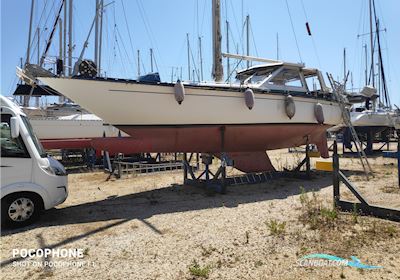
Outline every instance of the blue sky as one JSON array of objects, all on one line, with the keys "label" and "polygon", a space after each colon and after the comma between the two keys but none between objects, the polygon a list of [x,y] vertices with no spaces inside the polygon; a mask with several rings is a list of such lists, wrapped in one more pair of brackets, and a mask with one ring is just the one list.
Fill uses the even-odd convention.
[{"label": "blue sky", "polygon": [[[353,72],[353,83],[355,88],[363,86],[365,62],[362,45],[369,42],[368,36],[356,36],[368,32],[367,0],[319,0],[287,0],[300,52],[299,56],[285,0],[222,0],[222,31],[225,36],[224,21],[228,19],[231,27],[230,38],[231,52],[236,52],[236,46],[242,52],[245,45],[242,36],[242,19],[249,13],[251,20],[251,41],[250,54],[261,57],[276,58],[276,34],[279,33],[279,59],[296,62],[302,60],[309,67],[321,68],[323,72],[330,72],[336,77],[343,77],[343,47],[347,50],[347,68]],[[175,81],[182,67],[183,79],[187,79],[187,63],[186,32],[189,36],[193,58],[191,64],[199,68],[198,49],[198,36],[202,36],[204,80],[211,79],[211,0],[105,0],[105,3],[114,2],[105,8],[103,38],[102,73],[113,77],[136,78],[137,72],[137,48],[141,50],[141,71],[150,72],[149,48],[153,48],[156,62],[155,68],[160,72],[162,80],[170,82],[173,68]],[[30,6],[31,0],[1,0],[1,93],[8,96],[14,90],[16,82],[15,66],[20,64],[20,57],[26,57]],[[400,104],[400,38],[400,0],[376,0],[377,13],[381,20],[381,26],[387,30],[382,35],[383,55],[392,103]],[[74,0],[74,39],[75,45],[74,56],[78,57],[94,15],[94,0]],[[36,0],[36,7],[34,11],[34,29],[37,24],[44,6],[47,1],[47,11],[58,9],[60,1],[44,0]],[[46,38],[52,25],[54,11],[50,16],[46,25],[42,24],[41,38]],[[54,43],[48,55],[55,57],[58,53],[58,29]],[[93,33],[84,57],[93,58]],[[313,37],[307,35],[305,24],[308,20]],[[37,61],[36,49],[31,56],[31,61]],[[45,25],[47,31],[42,32]],[[225,41],[222,50],[225,51]],[[40,48],[44,48],[43,41]]]}]

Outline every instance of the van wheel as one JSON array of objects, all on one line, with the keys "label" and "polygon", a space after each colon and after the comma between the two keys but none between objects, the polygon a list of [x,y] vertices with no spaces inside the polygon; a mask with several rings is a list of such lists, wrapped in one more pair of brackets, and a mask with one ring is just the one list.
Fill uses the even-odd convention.
[{"label": "van wheel", "polygon": [[37,195],[30,193],[15,193],[17,194],[12,194],[2,199],[2,211],[1,215],[2,220],[2,224],[8,225],[14,227],[20,227],[28,225],[32,223],[38,219],[43,208],[42,200]]}]

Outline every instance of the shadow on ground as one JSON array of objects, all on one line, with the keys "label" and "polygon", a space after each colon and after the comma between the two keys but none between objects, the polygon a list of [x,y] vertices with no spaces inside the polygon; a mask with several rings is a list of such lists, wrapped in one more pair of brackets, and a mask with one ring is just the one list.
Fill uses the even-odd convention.
[{"label": "shadow on ground", "polygon": [[62,225],[118,220],[128,220],[137,219],[142,221],[155,215],[180,212],[222,207],[236,207],[241,204],[278,199],[284,199],[290,196],[300,194],[300,185],[307,191],[315,190],[317,191],[332,184],[331,174],[327,173],[314,173],[311,180],[306,181],[293,178],[281,178],[261,184],[228,186],[227,193],[223,194],[210,193],[201,188],[192,186],[182,185],[173,185],[163,188],[121,196],[111,196],[104,200],[97,201],[69,206],[62,208],[49,210],[44,213],[40,220],[33,225],[27,227],[16,229],[3,229],[1,235],[4,236],[11,235],[17,233],[30,230],[34,228]]}]

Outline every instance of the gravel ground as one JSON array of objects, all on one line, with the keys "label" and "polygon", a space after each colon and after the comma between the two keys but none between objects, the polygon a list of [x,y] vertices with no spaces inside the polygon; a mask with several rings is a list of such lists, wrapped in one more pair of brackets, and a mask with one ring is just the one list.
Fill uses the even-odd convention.
[{"label": "gravel ground", "polygon": [[[208,193],[199,188],[182,185],[182,171],[174,171],[148,175],[140,175],[122,179],[106,181],[107,175],[101,172],[69,175],[70,196],[64,204],[46,212],[38,223],[22,229],[3,229],[1,240],[2,279],[198,279],[204,278],[215,279],[400,279],[400,224],[379,219],[332,211],[332,185],[331,174],[326,172],[314,172],[311,180],[281,178],[267,183],[252,185],[230,186],[226,195]],[[361,173],[357,159],[341,159],[341,167],[371,203],[400,208],[400,190],[397,186],[396,160],[378,157],[370,160],[376,176],[368,181]],[[355,255],[364,263],[384,267],[379,269],[368,270],[349,267],[304,267],[297,264],[302,256],[313,253],[333,254],[348,259]],[[13,259],[12,252],[13,248],[26,248],[83,249],[83,258],[44,258]],[[286,149],[269,153],[275,166],[286,167],[293,165],[301,158],[299,154],[288,154]],[[52,264],[61,263],[57,266],[33,267],[33,263],[39,264],[46,261]],[[344,198],[351,199],[349,192],[343,191]]]}]

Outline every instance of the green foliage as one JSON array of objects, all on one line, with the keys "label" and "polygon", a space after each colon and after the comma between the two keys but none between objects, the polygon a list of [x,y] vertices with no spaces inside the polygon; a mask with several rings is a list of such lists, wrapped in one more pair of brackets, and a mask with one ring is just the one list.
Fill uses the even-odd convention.
[{"label": "green foliage", "polygon": [[302,212],[300,218],[304,223],[309,225],[311,230],[315,230],[324,226],[331,227],[333,226],[338,217],[338,211],[334,208],[331,209],[323,206],[317,194],[313,191],[311,194],[307,193],[303,187],[300,187],[301,192],[300,197],[300,202],[302,206]]},{"label": "green foliage", "polygon": [[279,221],[275,220],[272,220],[265,222],[269,229],[271,234],[277,236],[281,235],[285,233],[286,222],[284,222],[280,223]]},{"label": "green foliage", "polygon": [[204,278],[208,278],[209,276],[210,270],[211,270],[210,266],[201,267],[198,263],[194,260],[192,264],[189,266],[189,270],[192,275],[198,277]]}]

